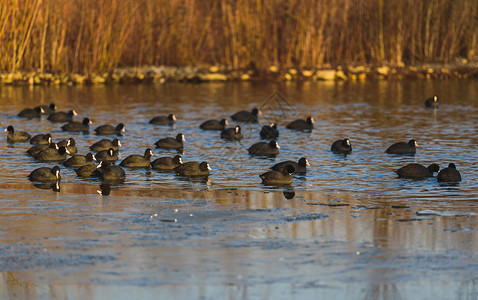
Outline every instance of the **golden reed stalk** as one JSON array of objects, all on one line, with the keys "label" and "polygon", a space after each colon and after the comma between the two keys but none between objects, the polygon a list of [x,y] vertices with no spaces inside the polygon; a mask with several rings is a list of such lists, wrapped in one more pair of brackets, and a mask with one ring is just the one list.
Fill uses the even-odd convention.
[{"label": "golden reed stalk", "polygon": [[402,65],[407,63],[452,61],[458,57],[473,59],[478,53],[478,0],[398,0],[394,1],[372,0],[127,0],[0,0],[0,70],[8,72],[19,70],[27,71],[92,73],[109,71],[118,66],[211,64],[222,64],[244,69],[252,64],[261,69],[273,64],[282,67],[317,67],[340,64]]}]

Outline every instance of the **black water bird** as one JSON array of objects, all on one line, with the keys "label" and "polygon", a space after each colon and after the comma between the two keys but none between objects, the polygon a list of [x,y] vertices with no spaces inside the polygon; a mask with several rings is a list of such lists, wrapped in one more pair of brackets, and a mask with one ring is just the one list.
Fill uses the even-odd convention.
[{"label": "black water bird", "polygon": [[96,128],[95,131],[97,135],[122,135],[125,131],[125,126],[123,123],[119,123],[117,126],[113,126],[108,124],[102,125]]},{"label": "black water bird", "polygon": [[437,95],[434,95],[433,97],[426,99],[425,103],[424,101],[425,107],[430,108],[438,108],[439,104],[439,100]]},{"label": "black water bird", "polygon": [[262,139],[275,139],[279,137],[279,132],[277,128],[277,124],[275,123],[271,123],[273,124],[263,126],[260,132],[260,135]]},{"label": "black water bird", "polygon": [[228,121],[225,119],[218,120],[212,119],[213,120],[208,120],[202,123],[199,127],[204,130],[224,130],[228,125]]},{"label": "black water bird", "polygon": [[288,185],[292,183],[292,173],[294,173],[294,167],[290,165],[288,165],[280,171],[273,170],[262,174],[260,176],[261,179],[263,184],[280,185]]},{"label": "black water bird", "polygon": [[104,150],[113,149],[114,151],[118,151],[119,147],[121,147],[122,146],[120,141],[116,138],[112,140],[107,139],[103,139],[94,143],[94,144],[89,147],[92,151],[100,151]]},{"label": "black water bird", "polygon": [[450,163],[447,168],[442,169],[438,174],[437,177],[437,181],[440,182],[458,182],[462,181],[460,172],[456,169],[456,167],[454,163]]},{"label": "black water bird", "polygon": [[171,125],[175,123],[177,119],[175,115],[174,114],[171,114],[167,115],[163,115],[157,116],[153,118],[149,121],[150,124],[161,125]]},{"label": "black water bird", "polygon": [[192,161],[194,162],[187,162],[180,165],[175,168],[174,170],[178,175],[185,176],[206,176],[210,174],[211,169],[208,163],[206,162],[202,162],[200,163]]},{"label": "black water bird", "polygon": [[95,157],[97,160],[98,161],[105,161],[114,162],[118,160],[118,158],[117,154],[112,147],[111,149],[99,151],[95,156]]},{"label": "black water bird", "polygon": [[182,133],[178,133],[180,134],[177,134],[176,138],[169,137],[158,140],[155,144],[157,148],[169,149],[173,149],[182,150],[183,148],[183,142],[185,141],[185,137]]},{"label": "black water bird", "polygon": [[255,144],[252,145],[248,150],[251,155],[268,156],[274,156],[280,153],[279,152],[280,147],[276,141],[274,140],[273,140],[269,142],[259,142]]},{"label": "black water bird", "polygon": [[38,145],[45,144],[50,144],[52,139],[52,137],[50,133],[45,133],[47,134],[40,134],[33,136],[30,140],[30,144]]},{"label": "black water bird", "polygon": [[75,110],[71,110],[67,112],[54,112],[47,117],[47,121],[48,120],[52,122],[60,122],[64,123],[65,122],[69,122],[73,121],[73,117],[77,115],[76,111]]},{"label": "black water bird", "polygon": [[75,169],[75,173],[79,176],[84,178],[93,177],[97,177],[101,176],[101,171],[99,170],[102,166],[103,162],[100,162],[98,165],[92,164],[85,165]]},{"label": "black water bird", "polygon": [[220,135],[221,138],[228,140],[239,140],[243,138],[243,136],[241,132],[241,127],[238,125],[234,126],[236,127],[227,128],[222,131]]},{"label": "black water bird", "polygon": [[49,104],[51,105],[41,105],[34,108],[35,109],[41,108],[43,110],[42,114],[45,115],[49,115],[55,112],[57,108],[55,104],[53,103]]},{"label": "black water bird", "polygon": [[346,138],[342,140],[338,140],[333,143],[331,147],[331,151],[338,153],[341,153],[348,154],[352,152],[352,146],[349,139]]},{"label": "black water bird", "polygon": [[291,161],[287,161],[281,162],[277,164],[270,168],[273,170],[282,172],[287,166],[291,166],[294,167],[294,173],[300,174],[301,173],[306,173],[307,171],[307,166],[311,166],[310,165],[307,159],[307,158],[303,157],[298,160],[298,162]]},{"label": "black water bird", "polygon": [[151,163],[151,167],[154,169],[167,171],[175,169],[177,167],[182,164],[182,159],[180,155],[177,155],[173,157],[162,157],[158,158],[152,162]]},{"label": "black water bird", "polygon": [[96,158],[95,157],[92,153],[88,153],[85,155],[74,155],[66,160],[63,164],[64,166],[69,167],[78,168],[87,165],[95,165]]},{"label": "black water bird", "polygon": [[413,139],[411,139],[408,143],[406,142],[400,142],[392,144],[385,152],[389,154],[414,154],[416,153],[416,149],[418,146],[417,142]]},{"label": "black water bird", "polygon": [[27,154],[32,156],[34,157],[40,153],[40,152],[49,148],[55,149],[58,150],[59,146],[55,143],[52,142],[48,144],[42,144],[33,146],[27,150]]},{"label": "black water bird", "polygon": [[65,147],[60,147],[57,149],[53,148],[49,148],[44,150],[35,155],[34,157],[36,160],[48,162],[61,162],[65,161],[69,152]]},{"label": "black water bird", "polygon": [[77,153],[77,149],[76,142],[74,138],[69,138],[66,140],[62,140],[57,143],[58,147],[64,147],[68,150],[70,155],[76,154]]},{"label": "black water bird", "polygon": [[298,119],[289,123],[286,127],[289,129],[306,131],[311,130],[314,128],[314,124],[315,122],[313,118],[312,117],[308,117],[306,120]]},{"label": "black water bird", "polygon": [[44,167],[38,168],[32,171],[28,176],[29,180],[33,181],[44,182],[53,182],[61,180],[60,172],[60,168],[57,166],[52,167],[54,168]]},{"label": "black water bird", "polygon": [[439,165],[435,163],[431,164],[427,167],[424,166],[420,164],[414,163],[412,163],[407,165],[396,170],[395,169],[395,173],[397,173],[398,177],[404,178],[415,179],[421,179],[429,177],[433,177],[434,173],[439,172],[440,169]]},{"label": "black water bird", "polygon": [[125,179],[126,177],[125,171],[119,166],[113,165],[108,161],[104,161],[99,169],[101,173],[100,177],[104,180],[107,181],[121,181]]},{"label": "black water bird", "polygon": [[147,150],[146,148],[144,155],[138,155],[136,154],[130,155],[123,160],[119,165],[125,167],[139,168],[150,167],[151,160],[150,162],[150,160],[153,155],[152,150],[148,148]]},{"label": "black water bird", "polygon": [[13,127],[14,126],[9,125],[4,131],[7,132],[7,142],[10,143],[14,143],[27,142],[31,137],[31,135],[26,132],[20,131],[15,131]]},{"label": "black water bird", "polygon": [[262,114],[260,110],[257,108],[253,108],[252,111],[245,111],[247,110],[240,111],[232,115],[231,118],[236,121],[242,122],[246,122],[257,123],[258,121],[258,116]]},{"label": "black water bird", "polygon": [[90,119],[88,118],[84,118],[82,122],[72,121],[62,126],[61,127],[63,131],[77,132],[81,132],[88,133],[90,128],[89,127],[90,124],[92,123]]},{"label": "black water bird", "polygon": [[33,119],[34,118],[40,118],[44,111],[42,108],[38,107],[39,108],[26,108],[21,111],[17,114],[17,116],[25,118]]}]

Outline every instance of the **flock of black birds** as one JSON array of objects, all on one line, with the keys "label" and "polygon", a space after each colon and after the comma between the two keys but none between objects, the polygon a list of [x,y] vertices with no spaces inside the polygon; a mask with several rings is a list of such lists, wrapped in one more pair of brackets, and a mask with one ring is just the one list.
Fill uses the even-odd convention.
[{"label": "flock of black birds", "polygon": [[[196,176],[208,176],[211,169],[207,162],[183,162],[180,154],[173,157],[161,157],[151,162],[152,149],[146,149],[143,155],[136,154],[128,156],[117,165],[118,153],[121,142],[117,139],[102,139],[90,146],[90,150],[97,152],[84,155],[77,154],[76,141],[72,138],[54,143],[50,133],[36,135],[32,137],[28,133],[14,130],[13,126],[7,126],[7,142],[14,143],[29,142],[34,145],[26,153],[38,161],[49,162],[62,162],[64,166],[74,168],[78,176],[85,177],[98,177],[105,181],[122,181],[127,177],[123,167],[136,168],[150,168],[163,171],[174,172],[179,175],[191,177]],[[73,121],[76,111],[57,111],[56,104],[25,109],[18,113],[19,117],[31,119],[48,115],[47,120],[65,124],[61,126],[62,130],[70,132],[89,132],[91,122],[89,118],[84,118],[82,122]],[[437,164],[432,164],[427,167],[414,163],[405,166],[395,171],[399,177],[417,179],[432,177],[438,172],[437,178],[438,182],[456,182],[461,181],[461,175],[454,164],[450,163],[448,167],[441,170]],[[272,166],[270,171],[260,175],[263,183],[273,185],[288,185],[292,183],[292,174],[305,174],[309,165],[307,158],[303,157],[297,161],[285,161]],[[248,150],[250,155],[267,156],[277,156],[280,148],[276,140],[280,134],[275,123],[261,127],[260,138],[271,140],[267,142],[259,142],[251,146]],[[220,137],[226,140],[241,140],[243,136],[239,125],[230,128],[227,119],[205,121],[199,127],[204,130],[213,130],[220,131]],[[46,183],[57,182],[61,179],[59,166],[51,168],[44,167],[33,170],[28,176],[31,181]],[[416,153],[417,143],[413,139],[408,142],[397,142],[384,151],[389,154],[412,155]],[[155,144],[156,148],[183,150],[184,134],[180,133],[175,137],[160,138]],[[246,122],[257,123],[261,113],[259,109],[255,108],[251,111],[242,111],[232,114],[231,119],[237,122]],[[125,125],[121,123],[116,126],[108,125],[101,125],[94,130],[97,135],[122,135],[125,130]],[[285,127],[292,130],[311,131],[314,127],[314,120],[311,116],[304,120],[300,119],[291,122]],[[352,146],[350,140],[346,138],[334,142],[331,147],[331,151],[347,155],[352,152]],[[177,120],[174,114],[155,116],[149,123],[159,125],[173,125]],[[437,108],[439,104],[438,97],[434,96],[425,101],[425,107]]]}]

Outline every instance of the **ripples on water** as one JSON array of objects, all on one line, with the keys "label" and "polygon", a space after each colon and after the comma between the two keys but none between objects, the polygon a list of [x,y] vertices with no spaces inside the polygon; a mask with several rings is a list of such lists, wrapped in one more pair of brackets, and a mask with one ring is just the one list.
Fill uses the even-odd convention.
[{"label": "ripples on water", "polygon": [[[0,233],[3,269],[22,271],[3,274],[0,282],[11,282],[11,291],[0,291],[2,299],[11,293],[26,269],[25,282],[32,282],[39,287],[36,292],[56,290],[40,283],[69,288],[71,282],[80,283],[67,294],[73,295],[88,290],[102,298],[116,299],[118,286],[161,286],[146,293],[153,300],[158,292],[188,295],[222,295],[236,287],[271,298],[284,298],[299,292],[316,298],[318,285],[334,298],[345,298],[358,292],[388,291],[387,284],[391,282],[391,290],[404,295],[435,294],[451,295],[469,285],[470,294],[477,295],[472,275],[476,272],[476,217],[467,217],[477,213],[477,149],[478,83],[472,80],[422,81],[317,82],[293,83],[226,83],[72,87],[0,87],[0,125],[4,128],[10,125],[33,134],[51,132],[55,141],[74,136],[80,154],[85,154],[89,146],[104,136],[62,132],[59,124],[45,120],[24,120],[15,116],[22,108],[55,102],[60,110],[77,109],[79,120],[87,116],[93,120],[92,130],[102,124],[126,123],[126,133],[122,138],[121,158],[134,154],[142,154],[160,138],[183,132],[186,138],[184,161],[208,161],[213,169],[208,181],[187,180],[172,174],[143,169],[128,169],[125,184],[112,187],[111,197],[92,196],[99,187],[99,180],[78,178],[72,169],[62,168],[62,185],[60,194],[34,188],[26,177],[35,168],[54,164],[36,162],[25,154],[30,144],[7,144],[5,135],[0,141],[0,181],[2,213]],[[207,119],[228,117],[236,111],[262,105],[276,90],[284,94],[292,106],[279,122],[281,152],[277,158],[256,158],[249,155],[247,149],[259,140],[260,125],[242,125],[245,138],[240,143],[220,140],[219,132],[199,130],[198,125]],[[413,161],[426,165],[436,161],[442,168],[454,161],[464,180],[456,185],[439,185],[434,178],[418,181],[396,178],[394,170]],[[305,155],[312,164],[306,176],[294,178],[292,188],[273,188],[262,185],[259,176],[275,163],[285,160],[296,160]],[[383,152],[391,143],[417,139],[419,148],[415,156],[388,155]],[[284,129],[289,121],[310,115],[317,121],[311,134]],[[330,152],[332,142],[346,137],[352,141],[353,152],[345,157]],[[175,113],[179,121],[173,127],[148,124],[155,115]],[[423,101],[434,94],[439,94],[441,105],[437,110],[424,108]],[[269,118],[280,107],[268,105],[262,120]],[[155,149],[153,159],[164,155],[173,156],[177,152]],[[296,190],[295,200],[286,200],[277,190],[290,196]],[[461,214],[465,217],[430,217],[429,212],[443,216]],[[344,206],[329,208],[328,202]],[[94,282],[84,289],[82,282]],[[27,283],[23,293],[31,293]],[[336,289],[346,283],[347,289]],[[103,288],[111,282],[113,288]]]},{"label": "ripples on water", "polygon": [[[11,123],[18,130],[25,130],[32,134],[51,132],[55,140],[74,136],[80,153],[85,154],[90,144],[103,137],[60,131],[61,124],[51,123],[44,118],[40,120],[25,120],[15,116],[22,108],[55,102],[60,110],[75,109],[79,112],[78,121],[88,115],[94,122],[92,129],[104,123],[115,124],[123,121],[126,125],[126,134],[120,138],[123,145],[121,158],[134,153],[141,154],[159,138],[184,133],[186,138],[184,161],[208,161],[214,170],[205,186],[215,189],[231,188],[261,190],[270,188],[261,184],[259,176],[275,163],[285,160],[296,160],[305,155],[312,165],[305,177],[295,177],[293,185],[296,190],[386,193],[390,198],[403,197],[423,197],[423,190],[427,189],[427,197],[433,198],[450,194],[459,195],[463,199],[468,199],[476,188],[476,174],[477,90],[474,81],[405,81],[400,82],[332,83],[284,83],[274,84],[238,83],[189,85],[183,84],[170,84],[159,86],[109,86],[45,88],[6,87],[2,89],[1,100],[2,109],[1,122],[4,128]],[[251,158],[246,149],[259,140],[260,126],[267,123],[280,108],[278,102],[272,101],[264,109],[261,125],[241,124],[245,139],[239,142],[222,141],[219,137],[219,132],[199,130],[198,125],[206,119],[227,117],[239,110],[260,106],[276,90],[284,94],[295,111],[287,111],[284,118],[276,119],[279,124],[281,153],[275,158]],[[450,162],[454,162],[462,173],[463,182],[454,188],[439,186],[434,179],[419,181],[396,179],[393,170],[412,161],[426,165],[435,162],[444,167]],[[3,175],[0,180],[8,184],[27,183],[26,175],[40,164],[24,154],[29,144],[8,145],[2,138],[0,167]],[[172,174],[160,173],[153,170],[128,170],[126,185],[138,188],[204,188],[203,184],[179,179]],[[419,148],[415,156],[385,155],[384,150],[395,141],[408,141],[411,137],[417,140]],[[310,133],[287,130],[284,125],[296,118],[304,118],[309,115],[316,119],[315,129]],[[352,141],[353,153],[346,156],[330,153],[331,142],[346,137]],[[179,121],[173,126],[155,126],[147,123],[153,116],[175,112]],[[432,94],[438,94],[442,105],[436,110],[424,108],[423,101]],[[72,169],[62,169],[63,182],[82,182],[93,184],[91,180],[78,179]],[[153,159],[166,155],[175,155],[174,151],[155,149]]]}]

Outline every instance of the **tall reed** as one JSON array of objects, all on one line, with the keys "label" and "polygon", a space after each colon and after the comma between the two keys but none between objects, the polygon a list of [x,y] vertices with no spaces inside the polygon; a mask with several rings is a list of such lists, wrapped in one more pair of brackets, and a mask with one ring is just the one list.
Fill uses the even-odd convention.
[{"label": "tall reed", "polygon": [[0,69],[4,71],[37,70],[48,72],[74,72],[83,73],[104,72],[120,66],[208,64],[225,64],[239,69],[255,64],[260,70],[272,64],[284,67],[317,67],[340,64],[402,65],[407,63],[452,61],[458,57],[475,59],[478,49],[478,1],[474,0],[361,0],[124,0],[0,0]]}]

